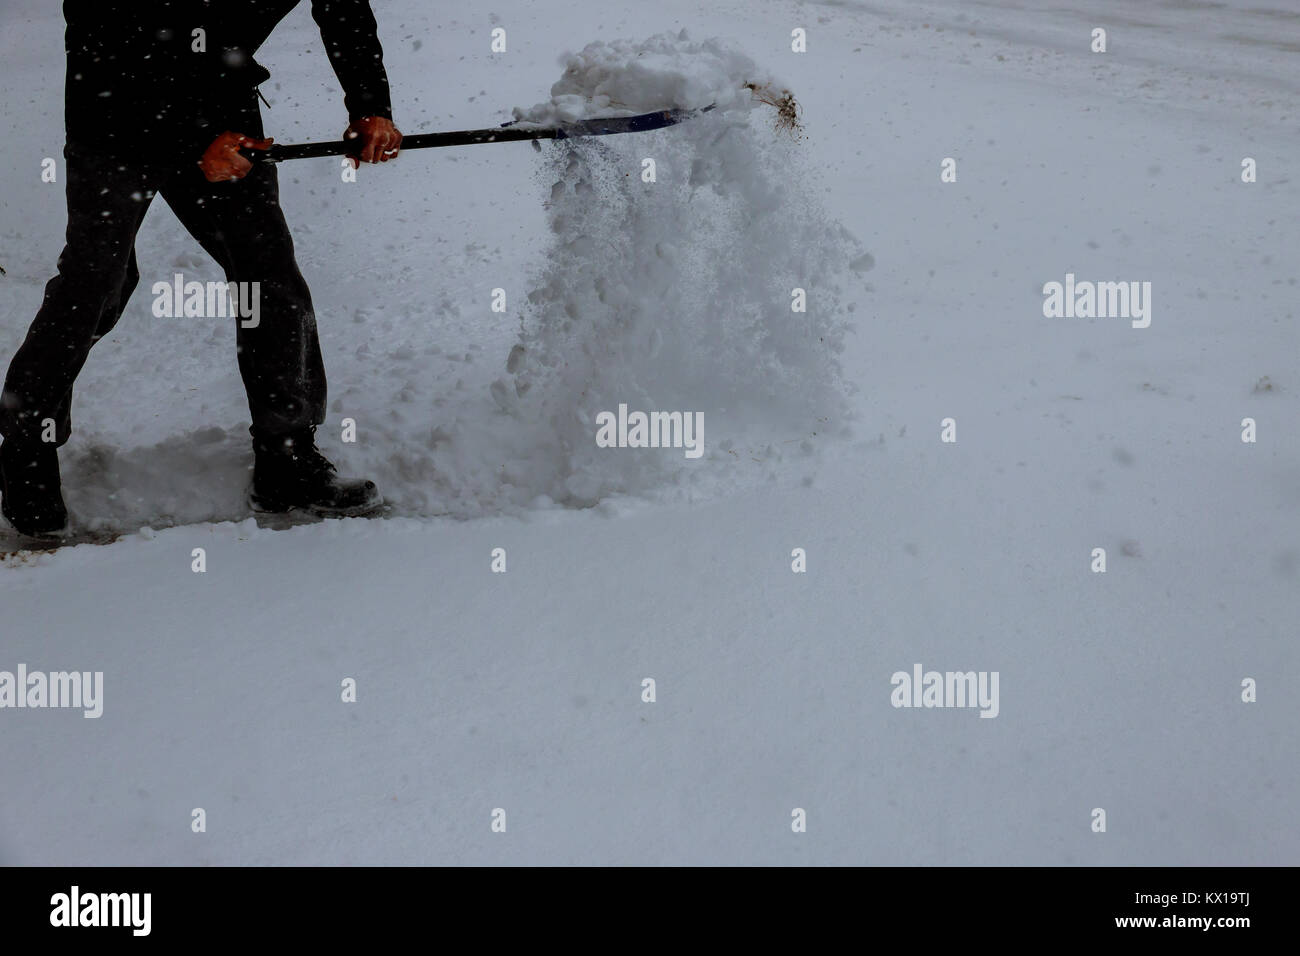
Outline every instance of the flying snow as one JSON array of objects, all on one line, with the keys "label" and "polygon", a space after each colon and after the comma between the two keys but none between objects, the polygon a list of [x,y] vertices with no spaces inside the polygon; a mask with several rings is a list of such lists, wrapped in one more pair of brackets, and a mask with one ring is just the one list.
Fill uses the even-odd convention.
[{"label": "flying snow", "polygon": [[[811,438],[844,427],[843,387],[837,363],[859,279],[853,265],[864,253],[852,235],[829,215],[815,194],[795,141],[781,131],[779,114],[764,123],[752,110],[784,98],[757,91],[780,90],[752,61],[715,40],[693,42],[683,33],[658,35],[643,42],[592,43],[569,58],[549,102],[515,114],[534,123],[716,104],[715,110],[653,133],[559,141],[552,149],[546,169],[551,237],[543,268],[530,296],[522,336],[509,357],[509,377],[493,384],[500,407],[549,431],[543,493],[554,500],[586,505],[612,494],[645,494],[660,486],[706,481],[735,462],[761,462],[763,477],[791,445],[808,454]],[[655,448],[612,452],[594,442],[596,416],[620,407],[703,414],[705,455],[696,462]]]}]

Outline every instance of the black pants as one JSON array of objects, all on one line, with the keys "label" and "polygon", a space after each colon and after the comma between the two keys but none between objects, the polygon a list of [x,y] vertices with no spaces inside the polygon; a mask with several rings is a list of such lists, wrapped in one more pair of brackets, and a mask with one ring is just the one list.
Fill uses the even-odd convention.
[{"label": "black pants", "polygon": [[[10,366],[0,401],[0,433],[9,439],[34,440],[41,438],[46,420],[54,421],[57,446],[68,441],[73,385],[94,343],[113,330],[140,278],[134,251],[134,239],[154,195],[160,193],[179,220],[225,272],[227,281],[260,283],[260,324],[250,329],[236,318],[238,363],[247,394],[254,433],[273,436],[319,424],[325,419],[326,383],[310,294],[294,258],[293,243],[279,204],[276,167],[259,163],[243,180],[208,184],[192,160],[158,167],[69,146],[65,151],[68,218],[65,247],[58,261],[58,273],[46,286],[43,304]],[[152,278],[171,283],[174,272]],[[195,318],[152,321],[204,321]]]}]

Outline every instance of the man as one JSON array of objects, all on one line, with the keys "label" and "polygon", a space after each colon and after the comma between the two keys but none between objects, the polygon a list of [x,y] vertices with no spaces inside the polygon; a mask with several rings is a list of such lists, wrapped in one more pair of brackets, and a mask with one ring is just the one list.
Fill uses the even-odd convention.
[{"label": "man", "polygon": [[[18,531],[32,535],[57,534],[67,523],[56,450],[69,439],[73,384],[93,344],[114,328],[139,278],[134,252],[134,238],[154,194],[161,195],[181,222],[223,269],[228,281],[259,283],[259,323],[237,326],[238,360],[249,403],[255,460],[251,504],[260,511],[300,509],[332,515],[365,514],[381,502],[373,482],[342,479],[315,447],[314,428],[325,420],[326,383],[310,294],[294,258],[292,241],[280,207],[275,165],[250,162],[239,150],[266,150],[256,88],[270,75],[253,57],[272,30],[300,0],[65,0],[67,242],[38,314],[8,370],[0,400],[0,511]],[[378,164],[396,157],[402,136],[392,124],[389,88],[370,0],[311,0],[312,13],[344,93],[350,123],[344,137],[357,140],[357,159]]]}]

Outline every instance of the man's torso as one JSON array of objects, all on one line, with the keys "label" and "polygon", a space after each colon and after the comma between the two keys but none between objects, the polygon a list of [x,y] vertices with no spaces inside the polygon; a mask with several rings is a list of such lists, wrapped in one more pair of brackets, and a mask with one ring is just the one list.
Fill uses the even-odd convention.
[{"label": "man's torso", "polygon": [[65,0],[67,75],[65,98],[69,142],[134,142],[153,149],[173,142],[187,145],[206,135],[217,107],[211,96],[218,77],[249,93],[267,74],[252,57],[278,23],[300,0],[87,0]]}]

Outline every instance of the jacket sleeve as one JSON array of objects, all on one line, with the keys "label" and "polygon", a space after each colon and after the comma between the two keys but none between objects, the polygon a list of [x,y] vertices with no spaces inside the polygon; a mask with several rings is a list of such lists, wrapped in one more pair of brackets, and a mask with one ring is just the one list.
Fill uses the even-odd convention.
[{"label": "jacket sleeve", "polygon": [[392,119],[390,88],[383,61],[383,52],[377,33],[377,25],[369,0],[312,0],[312,15],[318,25],[332,67],[345,93],[345,105],[351,122],[368,115]]}]

